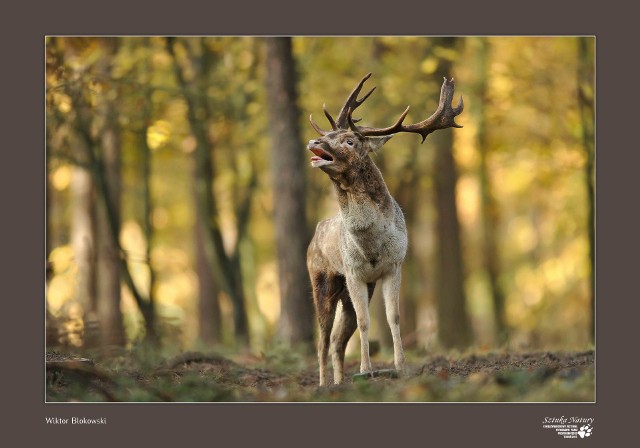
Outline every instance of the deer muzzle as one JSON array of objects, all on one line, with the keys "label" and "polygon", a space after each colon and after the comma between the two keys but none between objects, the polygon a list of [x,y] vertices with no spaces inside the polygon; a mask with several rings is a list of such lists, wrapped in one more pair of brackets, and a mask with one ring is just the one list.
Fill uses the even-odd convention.
[{"label": "deer muzzle", "polygon": [[319,167],[331,164],[334,162],[334,158],[327,150],[323,148],[326,144],[322,142],[315,140],[311,140],[308,145],[307,148],[315,155],[311,157],[311,167]]}]

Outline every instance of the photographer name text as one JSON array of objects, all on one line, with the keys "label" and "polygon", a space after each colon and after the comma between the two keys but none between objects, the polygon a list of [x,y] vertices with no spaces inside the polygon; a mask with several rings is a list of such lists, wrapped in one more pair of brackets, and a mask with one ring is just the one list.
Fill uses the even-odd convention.
[{"label": "photographer name text", "polygon": [[106,417],[93,418],[79,417],[62,418],[58,417],[45,417],[45,423],[49,425],[106,425],[107,421]]}]

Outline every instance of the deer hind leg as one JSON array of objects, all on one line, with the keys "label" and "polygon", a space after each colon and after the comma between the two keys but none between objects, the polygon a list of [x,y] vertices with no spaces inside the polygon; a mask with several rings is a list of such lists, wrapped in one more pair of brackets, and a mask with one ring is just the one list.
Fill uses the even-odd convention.
[{"label": "deer hind leg", "polygon": [[401,276],[400,271],[400,267],[395,272],[387,276],[382,279],[382,291],[384,299],[387,320],[391,330],[394,348],[394,364],[398,373],[403,373],[405,361],[400,333],[399,297]]},{"label": "deer hind leg", "polygon": [[317,273],[311,277],[312,282],[314,301],[319,328],[318,343],[319,381],[321,387],[328,383],[328,372],[326,368],[330,343],[330,337],[338,299],[339,292],[339,283],[337,283],[334,276],[329,276],[323,273]]},{"label": "deer hind leg", "polygon": [[[346,349],[348,342],[357,328],[357,319],[356,314],[347,291],[341,294],[336,314],[333,330],[331,334],[332,357],[332,361],[334,372],[334,384],[341,384],[344,379],[344,361]],[[369,303],[374,293],[375,283],[367,283]]]}]

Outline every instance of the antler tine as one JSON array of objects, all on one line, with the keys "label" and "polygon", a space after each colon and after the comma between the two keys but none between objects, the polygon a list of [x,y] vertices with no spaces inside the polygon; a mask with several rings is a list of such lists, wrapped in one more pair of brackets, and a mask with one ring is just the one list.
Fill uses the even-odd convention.
[{"label": "antler tine", "polygon": [[401,124],[408,112],[409,108],[406,109],[394,125],[387,128],[360,128],[361,134],[365,136],[380,136],[389,135],[401,132],[419,133],[422,137],[422,142],[424,142],[427,136],[436,130],[450,127],[459,128],[463,127],[454,122],[455,117],[463,112],[464,104],[461,96],[457,107],[453,108],[451,104],[454,92],[454,79],[448,80],[445,78],[442,86],[438,108],[430,117],[418,123],[405,126]]},{"label": "antler tine", "polygon": [[349,127],[356,135],[362,135],[361,133],[361,129],[356,125],[352,118],[352,111],[353,110],[349,109],[347,115],[347,119]]},{"label": "antler tine", "polygon": [[394,134],[400,132],[402,132],[403,128],[402,124],[408,113],[410,109],[410,106],[407,107],[394,124],[386,128],[359,127],[360,133],[364,136],[381,136]]},{"label": "antler tine", "polygon": [[333,118],[328,111],[326,107],[326,104],[323,104],[323,109],[324,113],[331,125],[332,129],[334,131],[338,129],[335,122]]},{"label": "antler tine", "polygon": [[336,121],[336,125],[341,129],[346,129],[349,123],[347,117],[368,98],[375,89],[375,87],[370,90],[364,97],[359,100],[357,98],[366,80],[370,78],[373,73],[368,73],[359,83],[354,89],[348,97],[341,110]]},{"label": "antler tine", "polygon": [[312,117],[312,116],[310,113],[309,119],[312,126],[319,134],[323,136],[327,134],[328,132],[329,131],[325,131],[319,127]]},{"label": "antler tine", "polygon": [[447,80],[445,76],[441,91],[440,98],[438,107],[434,113],[428,118],[418,123],[407,126],[403,128],[403,132],[413,132],[418,133],[423,137],[421,142],[425,142],[427,135],[439,129],[444,129],[450,127],[459,128],[463,127],[455,123],[455,117],[463,112],[464,104],[461,96],[457,107],[453,109],[452,104],[455,84],[453,78]]}]

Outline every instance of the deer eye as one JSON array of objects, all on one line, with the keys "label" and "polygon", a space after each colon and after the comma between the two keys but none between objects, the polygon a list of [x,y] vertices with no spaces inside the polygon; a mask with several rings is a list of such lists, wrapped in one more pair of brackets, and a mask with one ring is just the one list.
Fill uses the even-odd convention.
[{"label": "deer eye", "polygon": [[353,146],[353,141],[350,139],[349,139],[346,141],[348,145]]}]

